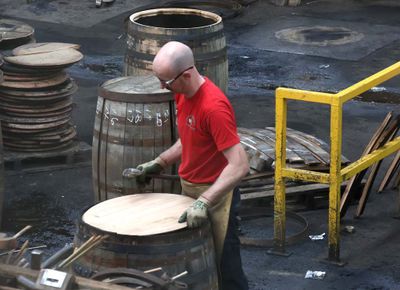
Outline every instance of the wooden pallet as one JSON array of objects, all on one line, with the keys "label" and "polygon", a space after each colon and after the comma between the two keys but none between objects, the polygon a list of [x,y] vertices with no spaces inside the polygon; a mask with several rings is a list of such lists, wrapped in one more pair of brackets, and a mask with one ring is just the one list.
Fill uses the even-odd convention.
[{"label": "wooden pallet", "polygon": [[66,168],[78,165],[91,165],[91,146],[85,142],[75,141],[71,146],[65,149],[46,152],[13,152],[5,150],[3,158],[5,170],[9,173],[15,171],[32,172],[53,170],[59,168]]},{"label": "wooden pallet", "polygon": [[[329,201],[328,199],[329,195],[329,185],[325,184],[290,181],[286,181],[286,206],[292,210],[296,211],[299,210],[310,210],[322,208],[327,208]],[[273,178],[267,178],[267,179],[251,182],[242,182],[239,186],[241,193],[242,204],[247,206],[269,204],[273,203],[275,192]],[[357,190],[361,191],[366,182],[364,179],[358,185]],[[341,184],[341,192],[343,192],[347,184],[347,180]]]}]

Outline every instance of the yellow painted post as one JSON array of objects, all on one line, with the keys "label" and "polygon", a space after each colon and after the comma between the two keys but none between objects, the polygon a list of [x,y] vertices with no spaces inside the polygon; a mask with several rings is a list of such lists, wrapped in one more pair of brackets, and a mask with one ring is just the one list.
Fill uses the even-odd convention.
[{"label": "yellow painted post", "polygon": [[[336,94],[331,94],[285,88],[278,88],[276,91],[276,142],[274,216],[274,248],[273,253],[285,255],[286,221],[285,178],[289,178],[324,183],[329,183],[329,208],[328,219],[329,253],[328,260],[338,264],[342,264],[339,259],[340,255],[340,189],[342,181],[347,179],[399,149],[400,151],[400,136],[388,143],[381,148],[356,161],[352,164],[342,170],[341,169],[342,125],[342,107],[345,102],[373,87],[395,76],[400,74],[400,62],[399,62],[381,71],[370,77]],[[331,130],[330,134],[331,142],[331,151],[330,170],[329,174],[291,168],[286,168],[286,133],[287,99],[325,104],[331,105]]]},{"label": "yellow painted post", "polygon": [[281,254],[285,254],[286,224],[286,211],[285,188],[285,184],[283,176],[283,170],[286,166],[286,129],[287,107],[287,101],[284,97],[281,90],[277,88],[276,95],[276,133],[275,156],[275,184],[274,207],[274,248],[272,253]]},{"label": "yellow painted post", "polygon": [[340,172],[341,168],[341,158],[342,136],[342,104],[339,97],[331,103],[331,130],[330,134],[331,142],[330,176],[329,202],[328,227],[329,242],[328,240],[329,254],[328,258],[331,262],[335,262],[339,263],[340,251],[340,247],[339,243],[340,235],[340,188],[342,180]]}]

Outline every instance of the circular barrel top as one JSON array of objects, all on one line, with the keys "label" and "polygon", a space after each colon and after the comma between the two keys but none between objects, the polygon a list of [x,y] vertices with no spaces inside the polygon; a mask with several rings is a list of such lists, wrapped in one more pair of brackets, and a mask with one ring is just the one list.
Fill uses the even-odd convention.
[{"label": "circular barrel top", "polygon": [[186,223],[178,223],[179,216],[195,201],[189,197],[177,194],[155,193],[148,193],[146,194],[137,194],[124,196],[111,199],[99,203],[92,207],[84,213],[82,219],[84,223],[103,231],[121,235],[140,236],[145,236],[166,233],[187,227]]},{"label": "circular barrel top", "polygon": [[31,43],[20,46],[14,49],[13,49],[12,53],[14,56],[25,55],[50,52],[71,48],[75,49],[79,49],[81,45],[69,43],[51,42],[46,42],[44,43]]},{"label": "circular barrel top", "polygon": [[8,62],[13,64],[31,67],[40,67],[65,66],[71,65],[81,60],[83,57],[82,53],[73,48],[67,48],[65,49],[57,50],[49,52],[45,52],[12,56],[3,58]]},{"label": "circular barrel top", "polygon": [[99,90],[99,95],[104,98],[117,101],[149,103],[170,101],[173,100],[173,95],[168,89],[161,89],[160,82],[154,75],[147,75],[145,76],[135,76],[121,77],[109,80],[102,84]]},{"label": "circular barrel top", "polygon": [[22,22],[14,20],[8,19],[0,19],[0,40],[14,40],[31,36],[34,32],[34,29],[30,26]]},{"label": "circular barrel top", "polygon": [[[130,21],[135,24],[144,27],[148,26],[151,27],[157,27],[162,29],[175,28],[197,28],[213,26],[222,23],[222,18],[218,15],[214,13],[207,11],[197,9],[179,8],[159,8],[155,9],[152,9],[141,11],[135,13],[130,16]],[[176,21],[178,17],[187,15],[185,16],[191,17],[183,21]],[[168,21],[169,18],[172,21]]]}]

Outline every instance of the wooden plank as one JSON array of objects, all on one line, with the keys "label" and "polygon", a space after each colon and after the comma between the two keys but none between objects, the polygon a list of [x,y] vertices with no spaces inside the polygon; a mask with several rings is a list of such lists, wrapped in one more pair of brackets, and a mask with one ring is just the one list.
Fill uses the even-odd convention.
[{"label": "wooden plank", "polygon": [[379,193],[383,191],[387,186],[388,185],[395,174],[396,170],[400,167],[400,150],[395,156],[390,165],[379,187],[378,192]]},{"label": "wooden plank", "polygon": [[288,6],[299,6],[301,4],[301,0],[288,0]]},{"label": "wooden plank", "polygon": [[[301,132],[302,137],[313,143],[325,151],[330,154],[330,148],[328,144],[322,140],[319,139],[314,136],[311,135],[303,132]],[[346,158],[346,157],[342,155],[342,162],[343,164],[347,164],[350,163],[350,160]],[[287,128],[287,131],[291,133],[290,134],[297,132],[299,132],[290,128]]]},{"label": "wooden plank", "polygon": [[[306,138],[302,135],[302,132],[293,130],[289,132],[287,132],[287,139],[300,144],[309,150],[312,155],[320,162],[326,165],[329,165],[330,161],[330,154],[324,150],[320,147],[311,142]],[[271,130],[275,131],[275,128],[271,128]]]},{"label": "wooden plank", "polygon": [[[265,132],[261,129],[254,129],[238,128],[238,132],[241,133],[247,134],[247,138],[254,140],[257,148],[258,149],[273,160],[275,160],[275,135],[268,134],[270,132]],[[290,163],[304,163],[304,160],[296,153],[289,149],[286,152],[286,161]],[[261,145],[264,144],[265,148]]]},{"label": "wooden plank", "polygon": [[[328,191],[329,189],[329,185],[323,184],[318,184],[312,183],[314,184],[301,185],[297,186],[289,187],[286,188],[286,196],[294,195],[299,194],[312,194],[323,191]],[[261,198],[274,197],[275,192],[273,188],[270,190],[262,191],[243,194],[241,196],[241,200],[247,200]],[[342,185],[343,189],[346,183],[343,183]]]},{"label": "wooden plank", "polygon": [[[371,167],[371,171],[369,175],[366,183],[363,189],[360,200],[358,205],[357,210],[355,217],[360,217],[364,211],[369,194],[372,186],[377,174],[383,159],[376,163]],[[398,130],[398,129],[399,128],[395,129],[394,130],[389,138],[385,143],[392,141],[395,137]]]},{"label": "wooden plank", "polygon": [[273,190],[274,188],[274,184],[269,184],[265,185],[249,187],[242,187],[241,186],[240,191],[242,195],[245,194],[258,192],[262,191],[266,191]]},{"label": "wooden plank", "polygon": [[108,149],[108,140],[110,124],[110,120],[109,116],[110,112],[109,107],[110,109],[110,101],[104,98],[103,102],[103,106],[100,117],[101,119],[100,129],[99,144],[98,151],[99,149],[98,160],[98,180],[100,200],[106,200],[115,196],[109,196],[109,193],[107,191],[107,159],[107,154],[109,154]]},{"label": "wooden plank", "polygon": [[[293,138],[289,138],[289,133],[287,133],[286,144],[286,153],[292,152],[296,154],[301,159],[302,163],[306,164],[307,165],[314,165],[322,163],[310,152],[309,148],[308,148],[302,144],[293,140]],[[275,142],[276,134],[275,128],[273,127],[267,127],[261,131],[265,134]],[[287,156],[287,159],[289,159],[289,163],[297,163],[297,161],[296,160],[292,160],[291,158]]]},{"label": "wooden plank", "polygon": [[126,142],[125,135],[127,123],[126,119],[127,107],[127,103],[123,102],[110,101],[109,114],[109,126],[107,140],[107,155],[103,157],[106,159],[106,174],[107,194],[113,197],[120,196],[123,194],[123,180],[122,173],[124,169],[123,166],[123,160],[125,159],[124,152],[125,154],[124,148],[128,146]]},{"label": "wooden plank", "polygon": [[400,171],[399,171],[394,183],[394,188],[399,188],[400,186]]},{"label": "wooden plank", "polygon": [[357,218],[361,216],[364,211],[368,197],[369,197],[370,190],[374,181],[381,164],[382,160],[373,165],[371,168],[371,171],[367,179],[367,181],[363,189],[359,202],[355,216]]},{"label": "wooden plank", "polygon": [[1,126],[1,121],[0,124],[0,228],[1,230],[3,212],[4,196],[4,184],[5,180],[4,175],[4,170],[3,151],[2,137]]},{"label": "wooden plank", "polygon": [[[306,163],[307,159],[307,152],[303,150],[305,149],[297,146],[298,145],[293,143],[289,140],[287,140],[286,145],[286,156],[287,162],[292,163]],[[275,148],[276,138],[275,132],[272,132],[266,129],[259,129],[256,133],[259,137],[266,141],[270,141],[273,146],[273,148]]]},{"label": "wooden plank", "polygon": [[240,137],[240,141],[246,152],[248,156],[249,160],[250,167],[258,172],[267,170],[269,167],[272,171],[272,164],[274,161],[274,147],[268,145],[257,138],[251,135],[241,131],[241,128],[237,130]]},{"label": "wooden plank", "polygon": [[284,6],[288,4],[288,0],[271,0],[269,1],[275,5],[280,6]]},{"label": "wooden plank", "polygon": [[[153,120],[153,128],[152,128],[154,135],[153,139],[154,141],[154,147],[153,145],[154,151],[153,156],[155,158],[161,154],[163,150],[162,145],[162,141],[163,137],[162,135],[163,131],[162,128],[163,124],[162,122],[161,113],[164,104],[153,104],[151,107],[151,113]],[[160,179],[156,178],[153,178],[153,192],[164,192],[163,189],[163,183],[165,183],[165,180]]]},{"label": "wooden plank", "polygon": [[[367,170],[364,170],[350,179],[347,184],[346,188],[341,198],[340,208],[340,212],[341,216],[344,216],[347,210],[349,203],[349,198],[351,195],[351,190],[361,181],[365,174]],[[379,137],[383,134],[385,129],[388,125],[393,116],[393,112],[389,112],[381,124],[375,132],[363,152],[361,156],[362,157],[368,154],[373,151],[377,144]]]}]

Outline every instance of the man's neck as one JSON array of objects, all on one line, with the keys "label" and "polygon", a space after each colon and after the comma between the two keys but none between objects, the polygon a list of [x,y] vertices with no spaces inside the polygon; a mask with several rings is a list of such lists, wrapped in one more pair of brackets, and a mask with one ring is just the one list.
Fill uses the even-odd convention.
[{"label": "man's neck", "polygon": [[199,76],[194,82],[191,87],[191,89],[186,95],[185,93],[185,97],[190,99],[191,98],[195,95],[200,88],[205,82],[205,78],[203,76],[199,75]]}]

